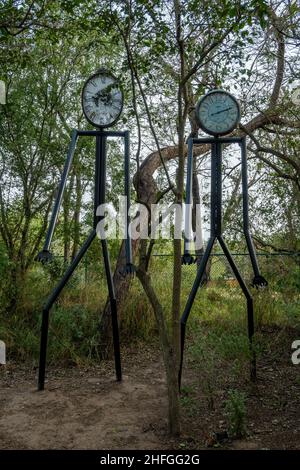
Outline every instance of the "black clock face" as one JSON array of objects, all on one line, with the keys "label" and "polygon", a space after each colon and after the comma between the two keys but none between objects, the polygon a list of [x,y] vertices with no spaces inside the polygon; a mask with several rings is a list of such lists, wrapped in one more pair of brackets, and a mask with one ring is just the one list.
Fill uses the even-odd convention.
[{"label": "black clock face", "polygon": [[82,106],[85,117],[94,126],[103,128],[111,126],[116,122],[120,115],[123,107],[123,94],[117,79],[111,74],[105,71],[100,71],[89,78],[84,85],[82,92]]},{"label": "black clock face", "polygon": [[240,108],[237,100],[229,93],[222,90],[213,90],[201,98],[196,108],[196,114],[200,127],[209,134],[214,135],[225,135],[232,131],[237,125],[240,119]]}]

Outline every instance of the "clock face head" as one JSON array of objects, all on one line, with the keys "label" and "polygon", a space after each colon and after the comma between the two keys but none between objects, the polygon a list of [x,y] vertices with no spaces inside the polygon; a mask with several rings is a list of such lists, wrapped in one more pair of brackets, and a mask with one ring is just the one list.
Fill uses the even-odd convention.
[{"label": "clock face head", "polygon": [[214,135],[225,135],[232,131],[237,125],[240,119],[240,109],[238,101],[229,93],[222,90],[213,90],[200,99],[196,108],[196,114],[200,127],[209,134]]},{"label": "clock face head", "polygon": [[90,77],[85,83],[82,92],[82,109],[87,120],[94,126],[102,128],[111,126],[116,122],[120,115],[123,107],[123,94],[118,81],[110,72],[104,71],[101,70]]}]

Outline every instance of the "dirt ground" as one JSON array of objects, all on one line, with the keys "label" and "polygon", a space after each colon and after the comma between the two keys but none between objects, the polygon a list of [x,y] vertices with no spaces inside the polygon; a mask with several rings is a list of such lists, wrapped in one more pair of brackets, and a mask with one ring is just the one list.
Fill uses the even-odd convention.
[{"label": "dirt ground", "polygon": [[[167,432],[167,410],[166,387],[162,364],[157,348],[146,346],[137,351],[123,351],[123,380],[120,384],[115,381],[112,362],[103,362],[98,367],[80,368],[48,368],[48,378],[44,392],[36,391],[37,369],[12,363],[0,369],[0,449],[101,449],[105,450],[120,449],[189,449],[212,448],[247,449],[300,449],[300,366],[293,366],[286,356],[275,363],[268,357],[262,357],[258,365],[258,379],[256,385],[250,386],[247,403],[247,437],[241,440],[231,440],[226,437],[226,424],[221,405],[210,411],[200,389],[194,389],[196,409],[183,407],[182,425],[182,436],[178,439],[170,439]],[[185,374],[185,381],[191,384],[195,373],[189,369]],[[227,391],[217,391],[219,404]]]},{"label": "dirt ground", "polygon": [[[48,368],[47,381],[43,392],[36,391],[36,381],[37,371],[15,365],[8,366],[1,374],[0,405],[0,449],[7,449],[162,449],[166,443],[159,430],[166,435],[166,399],[165,384],[161,363],[154,361],[147,363],[147,352],[143,352],[144,367],[136,367],[140,361],[139,355],[129,361],[123,360],[123,382],[116,382],[113,368],[111,362],[106,362],[98,367],[88,368]],[[155,422],[155,433],[152,423]]]}]

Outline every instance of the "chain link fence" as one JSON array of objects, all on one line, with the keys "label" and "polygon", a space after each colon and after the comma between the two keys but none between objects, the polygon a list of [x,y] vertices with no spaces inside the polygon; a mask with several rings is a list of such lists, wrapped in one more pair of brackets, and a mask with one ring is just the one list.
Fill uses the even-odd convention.
[{"label": "chain link fence", "polygon": [[[300,288],[300,252],[274,252],[272,253],[257,253],[258,261],[261,273],[267,280],[269,284],[288,285],[289,281],[294,286]],[[216,252],[211,254],[207,270],[208,285],[222,286],[226,283],[233,286],[238,284],[227,259],[223,253]],[[101,258],[97,259],[91,257],[87,254],[75,271],[75,275],[82,283],[87,284],[96,277],[104,275],[103,264]],[[240,252],[233,252],[232,256],[239,270],[247,284],[250,286],[253,278],[253,272],[249,254]],[[50,270],[54,277],[61,277],[68,264],[62,256],[54,256],[51,265],[48,269]],[[154,267],[157,263],[158,259],[163,260],[168,264],[172,262],[172,254],[153,253]],[[182,267],[185,269],[196,271],[196,265],[193,264]],[[196,255],[197,263],[202,255]]]},{"label": "chain link fence", "polygon": [[[269,284],[276,283],[274,282],[280,283],[285,281],[289,278],[300,277],[300,253],[257,253],[257,257],[261,273],[267,280]],[[217,285],[225,282],[233,284],[237,282],[227,259],[223,253],[214,253],[211,257],[211,263],[209,275],[209,280]],[[254,276],[251,263],[250,258],[248,253],[232,253],[234,260],[246,283],[250,285]]]}]

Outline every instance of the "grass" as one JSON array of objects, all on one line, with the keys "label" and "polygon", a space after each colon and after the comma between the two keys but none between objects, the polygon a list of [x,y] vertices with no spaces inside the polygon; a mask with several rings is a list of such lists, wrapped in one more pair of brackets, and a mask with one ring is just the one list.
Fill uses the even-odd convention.
[{"label": "grass", "polygon": [[[234,374],[241,370],[249,360],[250,351],[248,346],[245,301],[235,281],[216,279],[223,276],[226,271],[224,265],[214,262],[212,268],[213,280],[208,287],[199,290],[188,323],[188,335],[190,335],[191,353],[196,362],[203,364],[202,374],[212,375],[216,360],[231,361]],[[79,364],[83,361],[99,360],[99,352],[101,348],[98,326],[101,313],[107,299],[107,292],[102,264],[79,270],[64,291],[51,313],[48,360],[54,362],[60,361]],[[28,273],[21,291],[17,310],[9,317],[3,312],[0,318],[0,338],[7,343],[8,358],[36,361],[38,356],[42,303],[59,278],[63,268],[60,262],[50,267],[44,268],[38,265]],[[291,280],[278,278],[271,282],[270,287],[262,292],[253,290],[258,340],[260,330],[266,325],[278,325],[285,327],[299,325],[299,301],[296,271],[291,270]],[[122,319],[121,330],[123,342],[137,340],[150,341],[156,333],[156,327],[152,310],[136,277],[132,283],[128,297],[119,315]],[[154,258],[151,263],[152,279],[154,287],[168,316],[171,310],[172,272],[172,258]],[[183,266],[182,287],[182,311],[195,277],[196,266]],[[209,378],[207,378],[206,391],[208,401],[213,408],[213,394]],[[258,352],[266,346],[257,341],[256,347]]]},{"label": "grass", "polygon": [[[212,445],[218,447],[223,445],[217,435],[227,435],[232,439],[241,438],[251,433],[253,417],[251,413],[253,406],[253,396],[260,396],[249,378],[249,366],[251,355],[247,333],[246,302],[236,283],[229,277],[224,280],[225,268],[223,264],[220,270],[216,261],[212,270],[213,278],[209,285],[199,290],[194,303],[187,326],[186,349],[181,398],[183,422],[187,421],[189,431],[191,422],[202,422],[200,431],[211,439],[211,434],[217,436]],[[80,366],[100,361],[102,347],[99,332],[99,319],[107,297],[107,290],[102,265],[96,265],[87,272],[80,270],[65,290],[51,312],[48,349],[48,363]],[[284,351],[290,355],[291,338],[300,324],[300,315],[298,271],[288,270],[290,274],[283,277],[269,268],[269,287],[262,291],[253,289],[256,332],[254,340],[254,346],[259,366],[264,365],[268,368],[277,363]],[[38,360],[42,303],[57,281],[60,273],[60,266],[47,270],[39,266],[29,272],[21,292],[17,310],[10,316],[0,312],[0,339],[6,341],[8,360],[31,361],[36,366]],[[152,350],[157,333],[153,312],[137,278],[133,278],[126,302],[120,312],[122,345],[130,344],[135,341],[150,342]],[[151,263],[153,285],[170,321],[172,282],[172,259],[155,258]],[[196,265],[182,267],[182,311],[188,297],[196,272]],[[284,405],[276,400],[273,405],[276,409]],[[182,443],[183,447],[190,444]]]},{"label": "grass", "polygon": [[237,390],[230,390],[228,394],[228,398],[225,403],[225,408],[228,420],[228,425],[230,436],[236,438],[240,438],[246,436],[246,394]]}]

